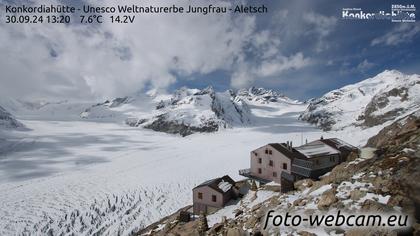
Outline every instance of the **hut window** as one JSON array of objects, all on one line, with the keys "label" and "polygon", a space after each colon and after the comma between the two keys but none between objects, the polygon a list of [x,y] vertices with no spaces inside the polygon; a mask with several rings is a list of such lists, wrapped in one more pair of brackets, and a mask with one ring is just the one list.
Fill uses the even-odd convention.
[{"label": "hut window", "polygon": [[256,152],[253,153],[255,154],[253,155],[258,156],[258,153]]},{"label": "hut window", "polygon": [[270,160],[269,162],[269,166],[274,166],[273,160]]},{"label": "hut window", "polygon": [[286,170],[287,170],[287,163],[283,163],[283,169]]},{"label": "hut window", "polygon": [[271,154],[272,156],[272,150],[268,150],[270,156]]},{"label": "hut window", "polygon": [[199,192],[198,193],[198,199],[203,199],[203,193]]},{"label": "hut window", "polygon": [[216,195],[212,195],[212,201],[215,202],[217,201],[217,199]]},{"label": "hut window", "polygon": [[330,161],[333,162],[335,161],[335,157],[331,156],[333,157],[330,157]]},{"label": "hut window", "polygon": [[269,152],[267,148],[265,151],[265,154],[268,154]]},{"label": "hut window", "polygon": [[277,172],[273,172],[273,177],[277,177]]},{"label": "hut window", "polygon": [[262,172],[261,168],[258,168],[258,173],[261,174]]},{"label": "hut window", "polygon": [[261,164],[262,162],[262,158],[258,158],[258,163]]}]

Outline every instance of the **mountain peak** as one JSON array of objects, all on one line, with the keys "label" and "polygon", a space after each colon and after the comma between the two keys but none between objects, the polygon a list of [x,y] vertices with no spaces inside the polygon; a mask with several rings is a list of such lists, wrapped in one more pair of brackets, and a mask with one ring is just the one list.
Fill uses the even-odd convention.
[{"label": "mountain peak", "polygon": [[24,125],[15,119],[14,116],[7,111],[2,107],[0,105],[0,128],[12,129],[25,127],[24,126]]}]

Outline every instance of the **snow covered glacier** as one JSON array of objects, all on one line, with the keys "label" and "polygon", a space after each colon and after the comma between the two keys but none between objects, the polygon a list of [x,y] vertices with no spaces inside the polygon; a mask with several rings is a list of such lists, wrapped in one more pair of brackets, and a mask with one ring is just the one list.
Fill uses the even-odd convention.
[{"label": "snow covered glacier", "polygon": [[[267,143],[292,141],[295,145],[321,137],[338,137],[354,145],[364,145],[369,137],[377,133],[381,125],[369,127],[362,118],[371,115],[366,108],[377,102],[379,109],[372,112],[379,116],[379,111],[393,111],[395,106],[394,97],[400,100],[406,109],[396,116],[403,115],[416,107],[416,92],[418,76],[407,77],[391,71],[381,74],[380,78],[392,78],[384,81],[375,78],[331,92],[309,105],[293,100],[273,91],[255,88],[237,91],[216,92],[210,88],[201,90],[191,89],[181,89],[173,94],[161,94],[154,92],[132,95],[95,104],[89,103],[75,103],[67,101],[32,103],[12,101],[0,103],[4,108],[26,126],[26,130],[0,130],[0,140],[8,145],[0,146],[0,225],[0,235],[26,234],[30,235],[63,234],[90,235],[97,233],[104,235],[129,234],[191,203],[191,189],[197,184],[209,179],[227,174],[238,180],[238,170],[249,167],[249,151]],[[183,138],[177,132],[157,132],[148,126],[164,115],[164,122],[172,122],[200,128],[210,120],[217,124],[217,132],[193,132]],[[334,131],[325,132],[307,122],[297,119],[302,114],[317,114],[333,114],[330,118],[335,122]],[[380,96],[389,93],[388,102]],[[336,104],[350,104],[339,109]],[[394,94],[393,89],[403,87],[408,89],[398,89]],[[351,117],[347,123],[345,116]],[[345,127],[344,131],[335,127]]]}]

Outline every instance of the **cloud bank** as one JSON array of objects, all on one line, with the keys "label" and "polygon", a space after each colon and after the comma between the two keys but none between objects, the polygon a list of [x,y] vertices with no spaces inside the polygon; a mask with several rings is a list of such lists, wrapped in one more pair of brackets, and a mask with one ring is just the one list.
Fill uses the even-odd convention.
[{"label": "cloud bank", "polygon": [[[112,24],[108,22],[98,25],[84,25],[74,22],[70,25],[48,24],[6,24],[0,21],[0,96],[30,99],[79,99],[86,100],[112,98],[150,89],[172,89],[186,84],[190,87],[220,84],[219,88],[243,88],[251,85],[265,86],[283,91],[287,94],[296,95],[298,90],[301,97],[315,96],[342,85],[357,81],[386,68],[398,68],[398,64],[406,66],[407,62],[400,62],[397,54],[390,58],[388,48],[399,46],[400,53],[406,55],[412,54],[408,62],[411,67],[418,62],[416,50],[420,47],[410,47],[418,40],[419,24],[406,24],[369,26],[362,22],[352,22],[340,20],[337,14],[344,5],[338,2],[325,9],[322,4],[309,1],[298,0],[293,2],[260,1],[268,5],[269,14],[209,14],[204,16],[200,14],[174,14],[136,15],[135,24]],[[120,0],[79,0],[72,3],[102,6],[116,5]],[[206,0],[173,0],[170,5],[185,6],[190,3],[205,6],[210,2]],[[259,1],[241,1],[211,0],[212,5],[227,5]],[[142,5],[168,5],[164,0],[143,0]],[[125,0],[124,4],[139,4],[139,0]],[[62,0],[49,0],[48,4],[58,4]],[[0,7],[4,8],[5,0],[0,0]]]},{"label": "cloud bank", "polygon": [[[137,91],[148,85],[158,88],[165,88],[176,80],[173,72],[183,75],[189,75],[193,73],[207,73],[218,69],[229,68],[240,53],[246,41],[254,30],[254,17],[209,16],[191,15],[180,16],[168,15],[137,15],[136,23],[123,25],[107,23],[100,25],[83,25],[75,23],[68,25],[37,24],[27,25],[10,25],[2,24],[0,28],[0,64],[2,87],[1,94],[17,95],[26,94],[40,97],[44,96],[95,97],[115,96]],[[102,1],[100,5],[113,5],[115,1]],[[94,5],[97,1],[91,1],[87,3]],[[160,3],[153,1],[154,4],[164,4],[164,0]]]}]

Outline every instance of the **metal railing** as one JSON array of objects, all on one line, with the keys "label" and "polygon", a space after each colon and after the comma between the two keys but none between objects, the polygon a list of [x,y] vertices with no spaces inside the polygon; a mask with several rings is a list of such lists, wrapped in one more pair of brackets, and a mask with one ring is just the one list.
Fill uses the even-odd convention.
[{"label": "metal railing", "polygon": [[292,165],[291,171],[292,173],[300,175],[300,176],[309,177],[311,176],[312,170],[310,169],[304,168],[300,166],[294,165]]},{"label": "metal railing", "polygon": [[245,176],[249,176],[251,173],[251,169],[249,168],[245,169],[243,169],[239,170],[239,175]]}]

